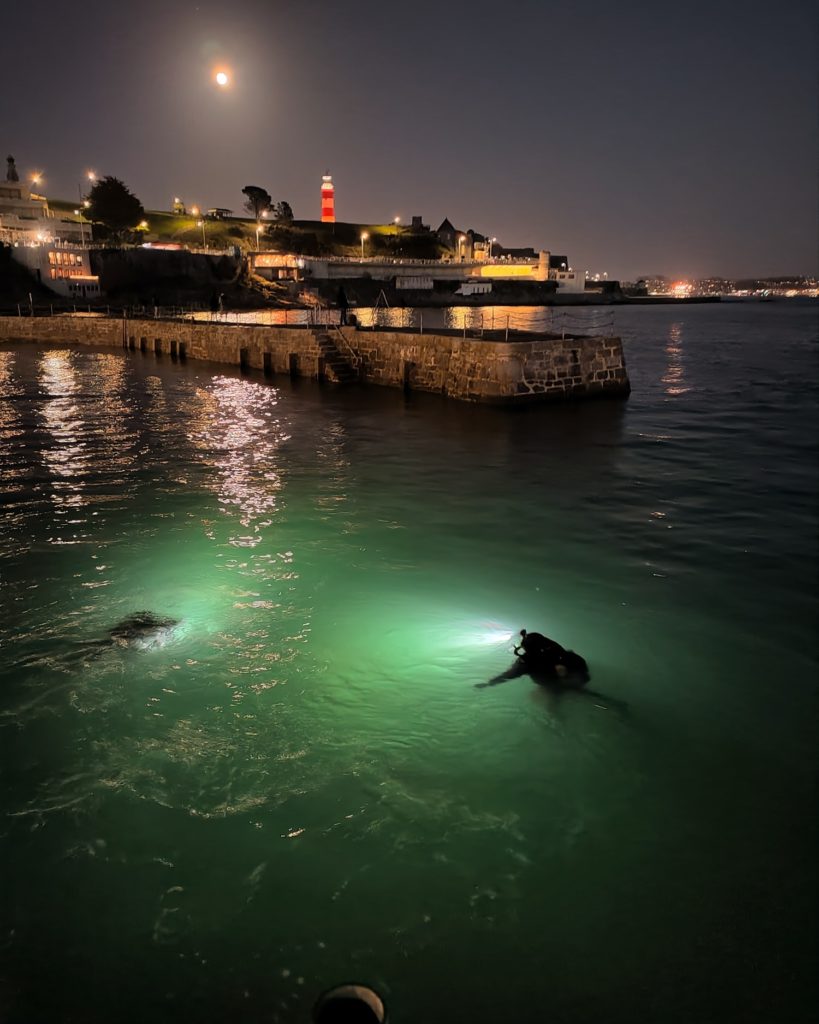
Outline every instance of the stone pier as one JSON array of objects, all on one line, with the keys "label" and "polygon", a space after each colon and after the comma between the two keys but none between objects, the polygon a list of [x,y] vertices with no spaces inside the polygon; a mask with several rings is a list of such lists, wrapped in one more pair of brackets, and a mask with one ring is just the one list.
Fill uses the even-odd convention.
[{"label": "stone pier", "polygon": [[[326,327],[238,325],[215,322],[62,315],[51,317],[0,317],[0,342],[26,342],[116,348],[154,358],[168,356],[180,359],[206,360],[265,373],[333,380],[356,378],[364,383],[436,393],[464,401],[518,405],[538,401],[628,396],[630,389],[621,339],[614,337],[533,335],[531,339],[500,341],[465,335]],[[338,374],[341,363],[346,363],[353,374]]]}]

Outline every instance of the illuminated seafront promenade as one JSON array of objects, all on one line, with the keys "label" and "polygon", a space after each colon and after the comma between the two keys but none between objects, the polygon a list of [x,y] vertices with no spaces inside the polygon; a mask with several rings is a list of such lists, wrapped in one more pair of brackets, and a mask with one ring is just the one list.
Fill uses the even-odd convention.
[{"label": "illuminated seafront promenade", "polygon": [[365,330],[327,325],[295,327],[244,325],[207,321],[58,316],[0,318],[0,340],[75,344],[110,347],[180,359],[200,359],[264,372],[346,383],[355,381],[441,394],[459,400],[498,404],[516,404],[553,400],[627,396],[631,391],[620,337],[542,333],[513,336],[499,330],[494,337],[444,331],[422,334],[387,329]]}]

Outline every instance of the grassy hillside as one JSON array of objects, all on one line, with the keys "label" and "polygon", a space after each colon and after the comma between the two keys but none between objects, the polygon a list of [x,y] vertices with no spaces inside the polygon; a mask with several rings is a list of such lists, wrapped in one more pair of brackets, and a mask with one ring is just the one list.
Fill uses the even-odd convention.
[{"label": "grassy hillside", "polygon": [[[367,234],[364,244],[364,255],[392,258],[438,258],[443,249],[431,233],[414,233],[406,227],[393,224],[324,223],[320,221],[296,220],[290,224],[279,225],[262,220],[262,230],[259,234],[259,248],[310,255],[361,256],[361,233]],[[229,249],[235,245],[244,250],[256,249],[256,221],[248,218],[204,219],[204,233],[199,217],[177,215],[166,211],[148,210],[145,215],[148,227],[142,235],[144,242],[175,242],[191,248]],[[49,199],[49,207],[56,212],[72,215],[77,204],[62,200]]]}]

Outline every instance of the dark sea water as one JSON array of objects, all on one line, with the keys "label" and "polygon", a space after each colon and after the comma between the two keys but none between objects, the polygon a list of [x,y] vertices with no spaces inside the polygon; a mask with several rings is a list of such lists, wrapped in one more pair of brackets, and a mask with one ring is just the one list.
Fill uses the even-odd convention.
[{"label": "dark sea water", "polygon": [[[317,993],[345,979],[374,984],[399,1022],[806,1022],[815,1018],[817,937],[817,377],[816,304],[778,303],[617,309],[633,390],[631,399],[509,412],[376,388],[343,391],[119,351],[0,347],[0,783],[0,1018],[5,1024],[306,1021]],[[524,678],[476,689],[511,664],[510,636],[526,625],[585,655],[594,693],[552,693]],[[181,620],[148,644],[100,643],[117,621],[143,608]]]}]

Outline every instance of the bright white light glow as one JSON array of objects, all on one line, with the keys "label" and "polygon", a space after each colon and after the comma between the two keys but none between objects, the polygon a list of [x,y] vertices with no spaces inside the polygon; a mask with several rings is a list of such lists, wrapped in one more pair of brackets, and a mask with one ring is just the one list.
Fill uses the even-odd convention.
[{"label": "bright white light glow", "polygon": [[223,71],[216,72],[215,78],[216,82],[219,86],[224,87],[228,85],[229,79],[227,73]]},{"label": "bright white light glow", "polygon": [[455,629],[450,635],[456,645],[466,647],[487,647],[491,646],[500,647],[509,644],[512,639],[517,636],[517,631],[506,624],[494,621],[466,620],[455,624]]},{"label": "bright white light glow", "polygon": [[508,643],[515,634],[513,632],[502,627],[493,627],[478,634],[478,638],[477,642],[482,645],[499,645]]}]

